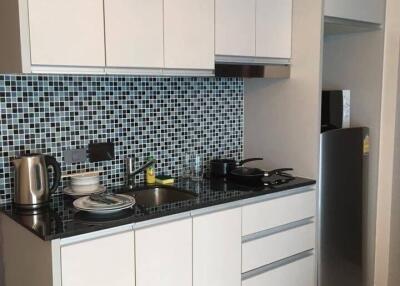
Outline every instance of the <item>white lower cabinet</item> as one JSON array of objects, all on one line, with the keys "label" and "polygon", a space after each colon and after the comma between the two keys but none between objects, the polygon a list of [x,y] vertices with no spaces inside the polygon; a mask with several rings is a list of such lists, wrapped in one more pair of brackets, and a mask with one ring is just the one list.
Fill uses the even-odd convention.
[{"label": "white lower cabinet", "polygon": [[241,286],[241,208],[228,210],[199,216],[193,218],[193,286]]},{"label": "white lower cabinet", "polygon": [[188,218],[182,220],[158,225],[136,230],[135,232],[136,244],[136,286],[185,286],[192,285],[192,219]]},{"label": "white lower cabinet", "polygon": [[256,239],[243,243],[242,252],[243,257],[242,264],[242,273],[274,262],[308,250],[314,249],[315,245],[315,226],[314,222],[309,224],[294,228]]},{"label": "white lower cabinet", "polygon": [[311,256],[274,268],[253,276],[242,281],[242,286],[264,286],[268,285],[275,286],[310,286],[315,285],[314,264],[314,256]]},{"label": "white lower cabinet", "polygon": [[302,193],[283,197],[249,205],[243,207],[242,212],[242,234],[243,236],[255,233],[304,219],[314,217],[316,212],[316,199],[315,190]]},{"label": "white lower cabinet", "polygon": [[68,245],[61,247],[62,286],[135,286],[135,252],[134,245],[135,239],[133,231],[122,233]]},{"label": "white lower cabinet", "polygon": [[209,213],[197,214],[193,213],[178,220],[167,222],[156,222],[150,226],[135,225],[136,230],[126,231],[121,230],[115,234],[79,241],[75,239],[61,244],[60,255],[61,255],[60,268],[61,286],[216,286],[315,286],[314,272],[315,224],[313,220],[315,205],[315,191],[298,194]]}]

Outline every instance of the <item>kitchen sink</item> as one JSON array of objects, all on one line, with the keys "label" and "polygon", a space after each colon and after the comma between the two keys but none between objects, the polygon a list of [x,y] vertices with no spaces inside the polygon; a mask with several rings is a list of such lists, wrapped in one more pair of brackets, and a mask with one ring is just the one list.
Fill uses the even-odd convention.
[{"label": "kitchen sink", "polygon": [[177,188],[168,186],[156,186],[154,187],[150,187],[142,188],[134,192],[134,196],[138,205],[145,207],[154,207],[166,204],[189,200],[196,198],[198,196],[195,193]]}]

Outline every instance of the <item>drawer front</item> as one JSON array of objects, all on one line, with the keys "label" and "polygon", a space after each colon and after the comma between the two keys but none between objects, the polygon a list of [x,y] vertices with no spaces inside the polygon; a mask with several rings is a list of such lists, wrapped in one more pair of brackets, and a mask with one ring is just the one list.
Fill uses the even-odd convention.
[{"label": "drawer front", "polygon": [[314,264],[314,256],[308,256],[308,257],[301,259],[265,272],[242,281],[242,286],[263,286],[267,285],[276,286],[311,286],[315,285]]},{"label": "drawer front", "polygon": [[242,234],[243,236],[269,229],[275,227],[315,216],[316,206],[315,190],[307,192],[280,198],[267,201],[246,206],[243,207],[242,212]]},{"label": "drawer front", "polygon": [[242,271],[243,273],[271,263],[294,255],[315,248],[315,226],[314,222],[309,224],[294,228],[256,239],[246,242],[242,244]]}]

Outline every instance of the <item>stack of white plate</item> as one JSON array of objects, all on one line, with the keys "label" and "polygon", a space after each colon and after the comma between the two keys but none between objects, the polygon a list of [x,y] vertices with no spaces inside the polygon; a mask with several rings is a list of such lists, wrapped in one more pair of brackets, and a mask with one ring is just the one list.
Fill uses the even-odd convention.
[{"label": "stack of white plate", "polygon": [[[98,196],[101,198],[95,200],[90,197],[92,196],[87,196],[76,199],[73,203],[74,207],[79,210],[96,214],[106,214],[118,212],[132,207],[136,204],[134,197],[128,195],[120,194],[103,194]],[[105,202],[101,201],[105,199]]]},{"label": "stack of white plate", "polygon": [[105,192],[105,187],[100,184],[100,177],[98,172],[90,172],[92,173],[87,173],[75,174],[71,176],[70,186],[65,188],[64,193],[71,196],[76,197],[86,196],[92,194],[96,194]]}]

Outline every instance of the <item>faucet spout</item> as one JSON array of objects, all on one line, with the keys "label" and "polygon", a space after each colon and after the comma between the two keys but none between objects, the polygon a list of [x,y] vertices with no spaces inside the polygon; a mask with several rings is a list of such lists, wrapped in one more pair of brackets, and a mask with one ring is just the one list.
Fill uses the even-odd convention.
[{"label": "faucet spout", "polygon": [[135,181],[136,176],[147,168],[155,164],[157,160],[153,159],[148,161],[143,165],[135,170],[134,169],[134,159],[132,158],[127,158],[126,161],[126,172],[125,176],[126,186],[129,189],[133,189],[136,184],[136,179]]}]

